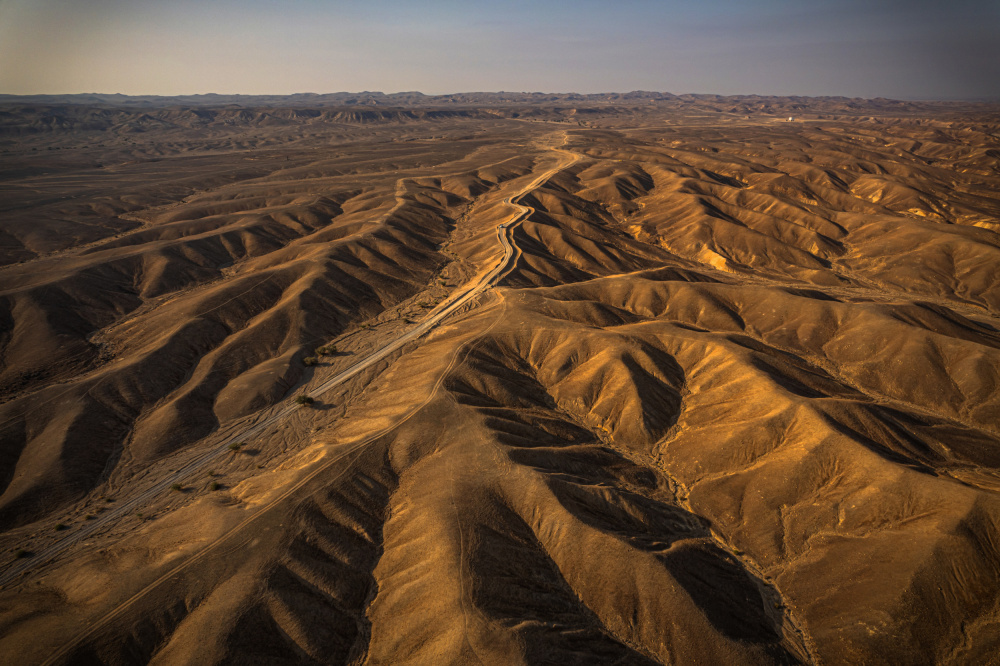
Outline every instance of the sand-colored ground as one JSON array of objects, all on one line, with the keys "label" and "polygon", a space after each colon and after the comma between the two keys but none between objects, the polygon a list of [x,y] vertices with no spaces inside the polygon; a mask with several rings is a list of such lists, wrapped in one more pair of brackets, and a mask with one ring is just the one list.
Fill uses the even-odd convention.
[{"label": "sand-colored ground", "polygon": [[852,664],[995,663],[1000,650],[1000,107],[830,99],[745,97],[467,95],[433,98],[399,97],[231,100],[6,100],[0,109],[0,652],[9,663],[112,664],[440,664],[447,663]]}]

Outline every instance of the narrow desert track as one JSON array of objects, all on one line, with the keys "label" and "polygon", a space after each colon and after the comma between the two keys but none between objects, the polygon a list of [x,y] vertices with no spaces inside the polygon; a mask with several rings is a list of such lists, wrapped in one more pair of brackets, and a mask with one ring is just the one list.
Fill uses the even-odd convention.
[{"label": "narrow desert track", "polygon": [[[347,369],[327,380],[307,394],[315,399],[347,381],[406,345],[417,340],[437,326],[449,316],[469,304],[513,269],[520,254],[513,237],[513,230],[533,209],[514,202],[554,175],[580,159],[579,155],[553,147],[552,150],[566,156],[557,165],[538,176],[516,194],[506,197],[504,203],[515,208],[517,212],[496,228],[497,238],[504,254],[493,268],[481,273],[458,291],[439,305],[409,330],[370,353]],[[50,563],[75,545],[109,527],[124,516],[130,515],[170,489],[172,485],[184,481],[213,461],[231,452],[228,446],[232,443],[251,440],[303,407],[289,400],[287,405],[266,419],[230,434],[221,443],[199,455],[134,497],[118,503],[114,509],[102,513],[94,520],[26,560],[16,561],[0,575],[0,588],[9,586],[27,572]],[[356,449],[352,448],[337,460]]]}]

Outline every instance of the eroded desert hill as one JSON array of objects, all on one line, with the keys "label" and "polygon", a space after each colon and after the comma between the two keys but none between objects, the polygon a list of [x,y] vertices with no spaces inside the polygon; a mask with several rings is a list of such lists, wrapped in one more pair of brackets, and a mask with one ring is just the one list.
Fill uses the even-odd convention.
[{"label": "eroded desert hill", "polygon": [[[988,663],[1000,650],[1000,119],[997,108],[830,99],[638,95],[605,99],[466,96],[457,100],[389,99],[390,110],[292,101],[254,106],[51,104],[24,99],[3,109],[0,419],[0,518],[7,558],[0,599],[0,647],[23,663],[820,663],[825,664]],[[509,254],[502,279],[431,331],[336,385],[332,381],[469,289]],[[292,409],[294,396],[318,391],[315,404]]]}]

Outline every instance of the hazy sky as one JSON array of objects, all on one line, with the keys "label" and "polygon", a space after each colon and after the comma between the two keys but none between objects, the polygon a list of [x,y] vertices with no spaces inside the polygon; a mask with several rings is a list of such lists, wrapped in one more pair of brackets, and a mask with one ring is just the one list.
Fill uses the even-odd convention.
[{"label": "hazy sky", "polygon": [[469,91],[621,92],[639,89],[683,93],[836,95],[907,98],[1000,98],[1000,0],[765,0],[680,2],[673,0],[357,0],[0,0],[0,92],[16,94],[90,92],[138,94],[246,93],[251,94],[377,90],[387,92],[418,90],[430,94]]}]

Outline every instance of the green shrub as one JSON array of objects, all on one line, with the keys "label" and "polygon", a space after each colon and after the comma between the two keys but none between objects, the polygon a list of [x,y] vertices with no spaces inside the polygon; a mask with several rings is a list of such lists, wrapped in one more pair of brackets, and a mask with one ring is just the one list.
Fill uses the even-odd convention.
[{"label": "green shrub", "polygon": [[303,357],[303,364],[308,367],[314,366],[318,364],[319,360],[317,357],[313,356]]},{"label": "green shrub", "polygon": [[32,553],[24,549],[17,549],[14,553],[14,557],[17,559],[22,559],[31,556]]},{"label": "green shrub", "polygon": [[67,529],[66,525],[62,523],[57,523],[54,528],[57,531],[61,531]]},{"label": "green shrub", "polygon": [[183,486],[179,483],[175,483],[170,486],[171,490],[177,491],[181,491],[183,490]]},{"label": "green shrub", "polygon": [[214,481],[210,484],[210,486],[209,487],[211,491],[217,491],[221,487],[219,483]]},{"label": "green shrub", "polygon": [[238,442],[233,442],[228,445],[228,449],[234,452],[238,452],[241,448],[242,447],[242,443]]},{"label": "green shrub", "polygon": [[314,399],[307,395],[300,395],[296,397],[296,403],[300,405],[310,405],[314,403]]}]

